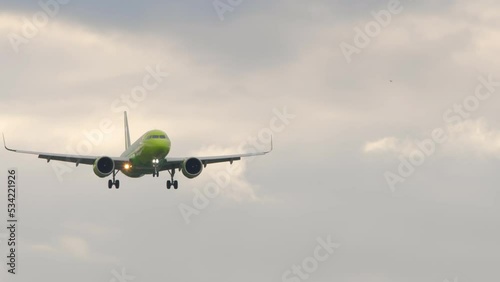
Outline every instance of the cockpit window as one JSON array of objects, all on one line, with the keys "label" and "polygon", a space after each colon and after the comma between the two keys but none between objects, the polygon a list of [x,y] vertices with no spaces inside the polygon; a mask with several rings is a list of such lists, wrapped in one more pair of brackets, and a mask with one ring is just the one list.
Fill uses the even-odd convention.
[{"label": "cockpit window", "polygon": [[146,140],[153,139],[166,139],[166,136],[164,135],[149,135],[151,136],[147,136],[146,139]]}]

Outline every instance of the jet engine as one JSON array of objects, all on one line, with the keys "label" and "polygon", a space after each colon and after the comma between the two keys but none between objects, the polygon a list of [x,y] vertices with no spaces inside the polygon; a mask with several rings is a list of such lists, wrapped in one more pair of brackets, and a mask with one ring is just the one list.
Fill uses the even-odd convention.
[{"label": "jet engine", "polygon": [[182,172],[184,176],[190,179],[194,178],[200,175],[203,169],[203,164],[200,159],[194,158],[188,158],[183,161],[183,162],[181,166]]},{"label": "jet engine", "polygon": [[99,177],[103,178],[109,176],[114,171],[115,167],[114,161],[111,158],[107,157],[101,157],[95,161],[93,168],[95,174]]}]

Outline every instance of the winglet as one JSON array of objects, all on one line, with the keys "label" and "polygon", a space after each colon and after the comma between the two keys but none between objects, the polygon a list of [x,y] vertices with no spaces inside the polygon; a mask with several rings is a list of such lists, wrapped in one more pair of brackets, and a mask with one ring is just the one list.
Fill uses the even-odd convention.
[{"label": "winglet", "polygon": [[266,152],[268,153],[273,151],[273,137],[271,134],[271,145],[270,143],[271,147],[269,151]]},{"label": "winglet", "polygon": [[11,149],[7,147],[5,139],[4,133],[2,133],[4,145],[5,149],[9,151],[16,152],[16,150]]}]

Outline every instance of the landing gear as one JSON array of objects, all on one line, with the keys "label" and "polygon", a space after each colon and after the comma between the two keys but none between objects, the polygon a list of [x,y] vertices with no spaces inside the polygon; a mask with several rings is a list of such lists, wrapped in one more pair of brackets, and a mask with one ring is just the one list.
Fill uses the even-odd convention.
[{"label": "landing gear", "polygon": [[153,169],[154,167],[153,177],[159,177],[159,171],[158,169],[160,161],[159,159],[153,159]]},{"label": "landing gear", "polygon": [[176,169],[172,169],[168,171],[171,176],[171,180],[167,180],[166,187],[167,185],[167,189],[170,189],[173,185],[174,189],[178,189],[178,181],[174,180],[175,170]]},{"label": "landing gear", "polygon": [[115,180],[115,178],[117,174],[120,171],[118,170],[114,170],[113,173],[113,179],[108,180],[108,188],[110,189],[114,186],[115,186],[117,190],[118,189],[120,188],[120,182],[119,180]]}]

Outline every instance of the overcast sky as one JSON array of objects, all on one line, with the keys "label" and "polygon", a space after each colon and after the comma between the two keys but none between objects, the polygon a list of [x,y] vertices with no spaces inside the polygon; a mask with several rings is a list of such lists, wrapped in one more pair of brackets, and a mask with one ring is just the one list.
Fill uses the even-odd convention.
[{"label": "overcast sky", "polygon": [[[97,156],[119,156],[124,149],[122,110],[127,109],[133,141],[152,128],[166,131],[172,141],[171,156],[201,156],[269,149],[269,132],[274,135],[274,151],[269,155],[233,164],[234,170],[228,175],[229,164],[209,165],[200,177],[190,180],[178,173],[179,190],[166,190],[167,172],[134,180],[119,174],[121,189],[107,189],[107,178],[99,179],[90,166],[70,167],[0,150],[2,180],[10,167],[19,168],[18,275],[7,274],[5,228],[0,229],[2,266],[0,281],[117,281],[293,281],[390,282],[497,281],[500,258],[500,210],[498,170],[500,153],[500,55],[500,4],[496,1],[409,1],[281,1],[114,1],[42,0],[43,6],[35,1],[3,1],[0,5],[0,127],[10,147],[56,153],[84,153]],[[7,183],[0,183],[0,218],[6,218]],[[150,74],[155,73],[154,87],[137,94]],[[220,187],[220,194],[206,199],[207,187]],[[102,122],[112,124],[106,133],[96,133]]]}]

